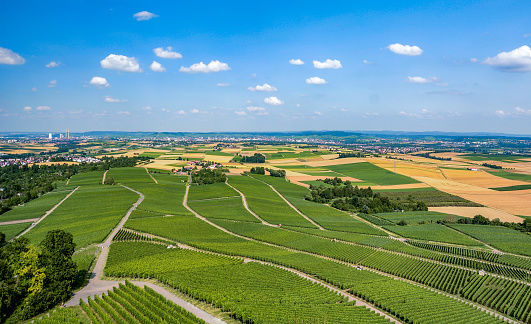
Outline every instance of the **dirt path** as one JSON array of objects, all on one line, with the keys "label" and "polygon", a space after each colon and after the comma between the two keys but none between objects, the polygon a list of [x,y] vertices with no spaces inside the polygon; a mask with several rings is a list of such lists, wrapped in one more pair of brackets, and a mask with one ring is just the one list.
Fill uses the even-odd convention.
[{"label": "dirt path", "polygon": [[300,211],[290,202],[279,192],[271,185],[265,182],[260,180],[253,177],[252,178],[261,182],[267,185],[268,186],[281,198],[295,211],[300,215],[317,227],[321,230],[327,230],[315,222],[307,216]]},{"label": "dirt path", "polygon": [[[244,194],[240,191],[230,184],[229,185],[228,180],[225,181],[226,184],[237,192],[238,192],[242,199],[243,204],[246,210],[250,213],[256,218],[263,224],[268,226],[277,227],[279,226],[275,225],[269,223],[264,220],[250,209],[247,202]],[[188,193],[188,189],[187,187],[187,191]]]},{"label": "dirt path", "polygon": [[145,169],[147,173],[156,184],[158,184],[158,182],[149,172],[147,168],[148,167],[144,167],[144,169]]},{"label": "dirt path", "polygon": [[6,225],[22,223],[30,222],[34,222],[40,219],[38,218],[33,218],[29,219],[17,220],[2,222],[0,222],[0,225]]},{"label": "dirt path", "polygon": [[43,220],[50,214],[58,207],[76,191],[80,187],[78,186],[73,190],[64,198],[62,200],[49,210],[40,218],[35,222],[32,225],[17,236],[10,240],[10,241],[18,238],[22,236],[32,229],[32,228]]},{"label": "dirt path", "polygon": [[103,175],[102,182],[102,184],[105,184],[106,175],[108,171],[109,170],[106,170]]}]

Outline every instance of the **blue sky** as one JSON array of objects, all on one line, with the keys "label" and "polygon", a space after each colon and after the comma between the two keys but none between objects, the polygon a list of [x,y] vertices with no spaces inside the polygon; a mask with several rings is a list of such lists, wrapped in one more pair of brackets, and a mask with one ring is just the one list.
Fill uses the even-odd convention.
[{"label": "blue sky", "polygon": [[4,1],[0,5],[0,131],[64,131],[67,127],[73,132],[97,130],[144,131],[273,131],[328,130],[473,131],[531,134],[531,3],[527,1],[357,1],[333,2],[312,1],[252,3],[247,1],[183,1]]}]

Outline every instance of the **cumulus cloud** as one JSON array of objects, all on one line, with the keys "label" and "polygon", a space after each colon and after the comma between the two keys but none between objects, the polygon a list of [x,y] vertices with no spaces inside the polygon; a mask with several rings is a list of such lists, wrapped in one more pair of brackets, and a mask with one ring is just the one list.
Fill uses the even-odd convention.
[{"label": "cumulus cloud", "polygon": [[417,46],[404,45],[397,43],[393,44],[392,44],[387,47],[385,47],[391,51],[391,52],[402,55],[415,56],[421,55],[423,52],[423,50]]},{"label": "cumulus cloud", "polygon": [[105,78],[101,77],[93,77],[90,81],[89,83],[98,87],[108,87],[109,85],[109,84]]},{"label": "cumulus cloud", "polygon": [[339,60],[335,60],[327,59],[326,61],[322,62],[321,62],[314,60],[313,63],[314,67],[318,69],[337,69],[342,68],[342,66]]},{"label": "cumulus cloud", "polygon": [[269,97],[264,99],[264,102],[271,105],[282,105],[284,102],[280,100],[276,97]]},{"label": "cumulus cloud", "polygon": [[265,111],[266,109],[262,107],[252,106],[246,108],[248,111],[253,112]]},{"label": "cumulus cloud", "polygon": [[290,64],[295,65],[302,65],[305,63],[302,60],[298,59],[291,59],[289,62]]},{"label": "cumulus cloud", "polygon": [[321,112],[317,111],[313,112],[316,113],[314,114],[320,116],[323,114]]},{"label": "cumulus cloud", "polygon": [[420,112],[416,113],[411,113],[403,111],[400,111],[399,114],[400,115],[412,118],[421,119],[438,119],[443,118],[442,116],[431,111],[427,109],[422,109]]},{"label": "cumulus cloud", "polygon": [[181,66],[180,71],[179,69],[180,72],[193,73],[208,73],[215,72],[226,71],[231,69],[228,64],[220,62],[221,61],[215,60],[217,61],[212,60],[208,65],[203,63],[204,62],[196,63],[194,64],[189,67],[187,67]]},{"label": "cumulus cloud", "polygon": [[523,37],[527,37],[525,38],[530,37],[531,37],[531,33],[526,33],[528,34],[524,34]]},{"label": "cumulus cloud", "polygon": [[149,20],[153,18],[159,17],[159,16],[153,13],[146,11],[142,11],[137,13],[136,13],[132,16],[138,21],[142,21]]},{"label": "cumulus cloud", "polygon": [[60,62],[51,61],[50,63],[45,66],[48,68],[52,68],[57,67],[62,63]]},{"label": "cumulus cloud", "polygon": [[248,114],[244,111],[234,111],[234,113],[238,115],[243,116],[247,115]]},{"label": "cumulus cloud", "polygon": [[150,67],[154,72],[164,72],[167,70],[161,64],[155,61],[154,60]]},{"label": "cumulus cloud", "polygon": [[472,58],[471,57],[470,62],[475,63],[479,60],[476,58]]},{"label": "cumulus cloud", "polygon": [[273,92],[278,91],[277,88],[266,83],[262,85],[257,85],[257,86],[253,88],[254,87],[249,87],[248,90],[251,91],[260,91]]},{"label": "cumulus cloud", "polygon": [[0,64],[16,65],[20,65],[25,63],[25,59],[20,56],[19,54],[15,53],[11,50],[6,48],[0,47]]},{"label": "cumulus cloud", "polygon": [[495,114],[499,117],[515,117],[525,115],[531,116],[531,109],[527,110],[520,107],[516,107],[512,110],[514,111],[509,111],[499,110],[495,111]]},{"label": "cumulus cloud", "polygon": [[174,52],[172,51],[172,47],[167,47],[167,50],[164,50],[163,47],[161,47],[153,49],[153,51],[158,57],[172,59],[177,59],[182,58],[182,55],[180,53]]},{"label": "cumulus cloud", "polygon": [[36,110],[41,111],[48,111],[52,109],[48,106],[38,106],[36,109]]},{"label": "cumulus cloud", "polygon": [[142,68],[141,70],[138,61],[133,57],[129,57],[122,55],[109,54],[104,60],[100,61],[102,68],[111,69],[127,72],[142,72]]},{"label": "cumulus cloud", "polygon": [[146,111],[150,111],[153,109],[149,106],[145,106],[147,107],[143,107],[142,110]]},{"label": "cumulus cloud", "polygon": [[226,83],[217,83],[217,86],[222,87],[227,87],[231,85],[227,83]]},{"label": "cumulus cloud", "polygon": [[306,78],[306,83],[309,84],[313,84],[318,85],[325,84],[329,83],[327,81],[321,78],[317,77],[311,77],[307,79]]},{"label": "cumulus cloud", "polygon": [[114,98],[111,96],[105,96],[104,99],[105,102],[113,103],[120,102],[127,102],[127,100],[123,99],[118,99]]},{"label": "cumulus cloud", "polygon": [[194,109],[190,110],[191,113],[196,114],[200,112],[198,109]]},{"label": "cumulus cloud", "polygon": [[366,64],[371,64],[374,63],[367,60],[363,60],[363,63]]},{"label": "cumulus cloud", "polygon": [[32,107],[28,106],[27,106],[22,109],[25,111],[31,111],[32,109]]},{"label": "cumulus cloud", "polygon": [[51,80],[49,83],[48,87],[56,87],[57,83],[57,80]]},{"label": "cumulus cloud", "polygon": [[494,57],[488,58],[481,63],[492,66],[497,69],[501,71],[508,72],[531,72],[531,47],[525,45],[512,51],[508,52],[502,52]]},{"label": "cumulus cloud", "polygon": [[129,111],[119,111],[115,114],[122,116],[127,116],[131,114]]},{"label": "cumulus cloud", "polygon": [[184,110],[180,110],[175,113],[177,115],[186,115],[186,112]]},{"label": "cumulus cloud", "polygon": [[425,84],[431,83],[435,82],[439,80],[437,77],[433,77],[425,78],[417,76],[416,77],[412,77],[408,76],[408,78],[406,81],[410,83]]}]

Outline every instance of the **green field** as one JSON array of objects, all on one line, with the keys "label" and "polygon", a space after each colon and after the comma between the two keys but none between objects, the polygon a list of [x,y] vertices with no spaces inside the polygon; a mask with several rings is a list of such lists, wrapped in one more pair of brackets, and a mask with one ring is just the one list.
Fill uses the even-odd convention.
[{"label": "green field", "polygon": [[220,199],[188,201],[188,205],[194,210],[202,216],[209,218],[216,218],[252,222],[260,222],[259,220],[247,211],[243,205],[241,197],[235,197]]},{"label": "green field", "polygon": [[[408,225],[423,223],[435,223],[438,221],[443,221],[447,218],[448,214],[441,213],[437,212],[423,211],[414,211],[412,212],[399,212],[385,213],[375,214],[375,216],[388,220],[394,223],[398,223],[402,220],[406,221]],[[454,216],[455,220],[463,217],[454,215]]]},{"label": "green field", "polygon": [[236,197],[234,196],[240,197],[238,193],[233,189],[229,186],[223,182],[219,183],[204,185],[193,185],[190,187],[188,199],[190,201],[197,200],[210,199],[214,199],[224,197]]},{"label": "green field", "polygon": [[517,185],[513,186],[503,187],[489,188],[498,191],[511,191],[526,190],[531,189],[531,184],[527,185]]},{"label": "green field", "polygon": [[495,171],[486,171],[493,175],[508,179],[515,180],[531,182],[531,175],[505,171],[506,170],[499,170]]},{"label": "green field", "polygon": [[501,226],[479,225],[474,225],[456,224],[451,226],[452,228],[469,235],[504,252],[513,253],[522,255],[531,256],[531,235],[526,234],[512,229]]},{"label": "green field", "polygon": [[455,206],[480,207],[481,205],[467,200],[458,196],[439,191],[434,188],[420,188],[411,190],[409,189],[394,190],[378,191],[384,196],[388,197],[393,200],[407,200],[411,197],[415,201],[424,201],[428,207]]},{"label": "green field", "polygon": [[7,241],[11,239],[22,232],[23,231],[29,226],[31,225],[31,222],[27,222],[25,223],[21,223],[4,225],[0,225],[0,232],[4,234],[5,234],[5,240]]},{"label": "green field", "polygon": [[383,226],[388,230],[396,233],[403,237],[417,239],[462,245],[467,246],[482,246],[481,243],[467,236],[452,230],[443,225],[437,224],[424,224],[422,225],[394,226]]},{"label": "green field", "polygon": [[393,185],[418,183],[418,181],[408,177],[394,173],[367,162],[362,162],[358,163],[328,166],[326,168],[340,174],[364,181],[380,185]]},{"label": "green field", "polygon": [[474,161],[496,161],[509,163],[524,162],[529,162],[521,159],[529,158],[527,157],[529,156],[515,155],[492,154],[466,154],[464,155],[460,155],[457,157],[463,158]]}]

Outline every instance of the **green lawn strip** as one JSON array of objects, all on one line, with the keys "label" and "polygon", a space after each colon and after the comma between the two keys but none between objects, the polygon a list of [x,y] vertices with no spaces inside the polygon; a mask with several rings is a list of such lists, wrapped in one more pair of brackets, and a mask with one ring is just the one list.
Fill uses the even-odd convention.
[{"label": "green lawn strip", "polygon": [[5,234],[5,240],[7,241],[19,234],[32,224],[30,223],[32,222],[29,222],[25,223],[21,223],[4,225],[0,225],[0,232],[4,234]]},{"label": "green lawn strip", "polygon": [[473,237],[504,252],[517,254],[531,256],[531,235],[526,234],[512,229],[501,226],[481,225],[455,224],[450,226],[457,230]]},{"label": "green lawn strip", "polygon": [[531,184],[527,185],[519,185],[503,187],[490,188],[490,189],[498,191],[511,191],[526,190],[531,189]]},{"label": "green lawn strip", "polygon": [[382,226],[386,229],[407,238],[418,239],[430,241],[435,241],[439,242],[456,244],[468,246],[482,246],[481,243],[465,235],[452,230],[440,224],[424,224],[420,225],[396,226]]},{"label": "green lawn strip", "polygon": [[225,197],[240,196],[237,192],[225,183],[221,182],[222,183],[218,183],[203,185],[191,185],[189,192],[188,201],[198,200],[209,199]]},{"label": "green lawn strip", "polygon": [[393,185],[404,184],[419,183],[418,181],[408,177],[394,173],[367,162],[362,162],[358,163],[347,164],[326,166],[326,168],[335,172],[364,181],[374,183],[378,185]]},{"label": "green lawn strip", "polygon": [[304,196],[310,192],[305,188],[286,181],[285,179],[276,177],[252,175],[254,177],[271,185],[278,191],[301,212],[326,229],[349,232],[370,234],[387,236],[386,233],[351,216],[346,213],[322,204],[304,200]]},{"label": "green lawn strip", "polygon": [[232,156],[236,155],[234,153],[230,153],[224,152],[217,150],[213,150],[215,151],[206,151],[206,155],[219,156]]},{"label": "green lawn strip", "polygon": [[[409,212],[400,212],[382,213],[374,214],[379,217],[383,218],[392,222],[396,224],[403,220],[409,225],[412,224],[418,224],[422,222],[427,223],[437,223],[437,221],[443,221],[450,215],[442,213],[430,211],[413,211]],[[454,221],[464,217],[453,215]]]},{"label": "green lawn strip", "polygon": [[40,242],[45,236],[48,231],[55,229],[62,229],[73,234],[77,249],[93,243],[100,243],[125,214],[132,204],[138,200],[138,195],[120,186],[101,186],[82,186],[66,200],[54,211],[32,229],[25,236],[33,242]]},{"label": "green lawn strip", "polygon": [[300,215],[293,209],[267,185],[253,178],[245,176],[228,176],[228,182],[243,193],[245,196],[250,209],[266,221],[273,224],[280,224],[307,227],[315,227],[313,224]]},{"label": "green lawn strip", "polygon": [[189,207],[190,207],[202,216],[209,218],[227,219],[251,222],[260,222],[259,220],[247,211],[243,205],[241,197],[235,197],[207,200],[197,200],[188,202]]},{"label": "green lawn strip", "polygon": [[26,203],[22,206],[16,206],[11,210],[1,215],[0,216],[0,222],[4,222],[18,220],[30,219],[35,218],[39,218],[45,214],[49,210],[67,196],[67,195],[75,188],[69,185],[68,187],[64,187],[56,189],[43,195],[36,199],[30,201]]}]

